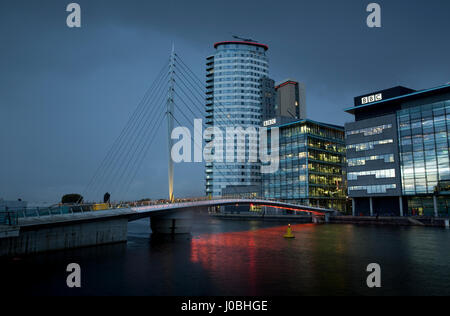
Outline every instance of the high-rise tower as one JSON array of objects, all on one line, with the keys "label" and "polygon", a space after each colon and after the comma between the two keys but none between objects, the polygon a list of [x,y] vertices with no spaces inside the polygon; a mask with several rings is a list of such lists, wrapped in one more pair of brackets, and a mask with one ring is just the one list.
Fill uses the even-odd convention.
[{"label": "high-rise tower", "polygon": [[276,116],[287,117],[298,119],[306,119],[306,105],[305,88],[304,84],[291,79],[287,79],[280,83],[275,87],[277,97],[275,110]]},{"label": "high-rise tower", "polygon": [[[240,127],[244,128],[253,127],[257,129],[261,126],[262,107],[260,79],[268,76],[268,60],[265,54],[269,46],[251,41],[226,41],[213,44],[216,51],[212,56],[207,57],[206,66],[206,89],[206,123],[211,126],[218,127],[222,130],[225,139],[227,127]],[[223,162],[206,163],[206,195],[221,196],[223,188],[261,186],[260,164],[256,163],[226,162],[225,157]],[[248,157],[248,144],[246,144],[246,157]],[[226,146],[230,146],[229,141]],[[239,145],[235,143],[235,148]]]}]

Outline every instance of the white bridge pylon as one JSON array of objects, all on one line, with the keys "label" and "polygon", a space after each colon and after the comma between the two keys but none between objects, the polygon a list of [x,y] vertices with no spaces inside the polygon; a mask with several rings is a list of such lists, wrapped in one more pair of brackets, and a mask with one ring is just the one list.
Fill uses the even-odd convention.
[{"label": "white bridge pylon", "polygon": [[167,117],[168,135],[167,133],[168,149],[168,176],[169,196],[169,200],[172,204],[174,201],[173,185],[174,181],[174,170],[173,161],[171,156],[171,152],[173,144],[173,139],[172,141],[171,134],[173,129],[174,123],[174,91],[175,81],[174,77],[175,57],[174,44],[172,44],[172,50],[170,59],[169,74],[169,88],[167,102],[167,111],[166,113]]}]

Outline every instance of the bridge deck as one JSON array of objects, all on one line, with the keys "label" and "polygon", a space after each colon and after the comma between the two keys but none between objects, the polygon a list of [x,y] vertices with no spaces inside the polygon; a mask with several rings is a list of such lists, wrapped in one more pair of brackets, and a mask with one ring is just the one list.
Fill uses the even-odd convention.
[{"label": "bridge deck", "polygon": [[323,215],[334,211],[315,207],[298,205],[275,201],[251,199],[217,199],[215,200],[203,200],[188,202],[131,207],[112,209],[107,210],[65,214],[59,214],[42,216],[24,217],[18,219],[17,227],[27,227],[47,225],[61,225],[79,222],[92,221],[99,221],[113,218],[126,217],[130,221],[137,220],[143,218],[155,216],[178,211],[184,211],[188,209],[205,208],[219,206],[237,206],[246,205],[263,206],[279,208],[300,212],[309,213],[317,215]]},{"label": "bridge deck", "polygon": [[331,210],[315,207],[299,205],[275,201],[251,199],[218,199],[216,200],[204,200],[198,201],[177,203],[156,205],[133,207],[131,209],[136,212],[136,219],[139,218],[155,215],[162,212],[175,211],[187,209],[206,207],[224,206],[247,205],[263,206],[279,208],[295,211],[315,214],[318,215],[324,215],[325,213],[334,212],[334,210]]}]

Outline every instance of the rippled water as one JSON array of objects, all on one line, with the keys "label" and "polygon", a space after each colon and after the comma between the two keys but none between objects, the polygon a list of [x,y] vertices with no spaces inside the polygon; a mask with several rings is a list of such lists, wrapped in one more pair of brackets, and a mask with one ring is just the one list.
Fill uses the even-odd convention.
[{"label": "rippled water", "polygon": [[[291,240],[282,239],[287,224],[269,222],[220,220],[207,217],[198,217],[191,235],[182,235],[174,237],[152,238],[147,219],[129,224],[129,240],[127,244],[100,246],[5,260],[0,261],[2,272],[2,285],[8,288],[10,294],[65,295],[77,294],[90,295],[349,295],[450,295],[450,230],[419,227],[380,227],[330,224],[326,225],[302,224],[292,226],[296,238]],[[82,289],[70,289],[66,287],[66,265],[72,262],[80,263],[82,271]],[[379,263],[382,270],[382,289],[369,289],[366,285],[368,263]]]}]

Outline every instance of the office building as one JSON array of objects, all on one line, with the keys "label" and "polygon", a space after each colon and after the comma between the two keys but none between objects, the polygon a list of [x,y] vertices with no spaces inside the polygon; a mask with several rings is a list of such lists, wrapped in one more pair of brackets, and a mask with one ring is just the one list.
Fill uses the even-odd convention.
[{"label": "office building", "polygon": [[303,84],[291,79],[288,79],[281,82],[275,86],[276,96],[276,103],[275,116],[288,117],[298,119],[306,119],[306,101],[305,88]]},{"label": "office building", "polygon": [[276,124],[267,128],[278,127],[280,136],[280,167],[278,171],[272,174],[263,174],[262,193],[264,198],[280,200],[293,203],[317,206],[345,212],[346,208],[345,169],[345,150],[344,127],[307,120],[302,120],[285,124]]},{"label": "office building", "polygon": [[276,107],[276,98],[275,82],[273,79],[266,77],[262,77],[260,80],[261,93],[262,111],[262,121],[266,121],[276,117],[277,116]]},{"label": "office building", "polygon": [[268,78],[262,78],[261,81],[262,103],[263,113],[262,117],[264,122],[277,117],[278,121],[289,119],[292,121],[297,121],[301,119],[306,119],[306,103],[305,88],[303,84],[291,79],[288,79],[276,85],[272,79]]},{"label": "office building", "polygon": [[[260,128],[262,121],[261,78],[268,78],[268,60],[266,54],[268,46],[259,43],[247,41],[227,41],[214,44],[215,52],[212,56],[207,57],[206,64],[206,84],[207,88],[206,97],[206,124],[220,128],[225,136],[226,127],[235,127],[240,126],[244,128],[252,127]],[[223,189],[238,186],[261,186],[260,163],[238,162],[231,163],[225,162],[206,163],[206,195],[221,196]],[[245,145],[246,157],[248,152],[248,144],[235,144],[235,148]],[[224,139],[227,141],[227,146],[231,146],[228,139]]]},{"label": "office building", "polygon": [[348,194],[353,201],[353,214],[358,215],[401,215],[448,216],[450,204],[449,194],[450,172],[449,158],[450,122],[450,85],[418,91],[403,87],[396,87],[355,97],[354,106],[345,110],[355,116],[355,122],[345,124],[347,159]]}]

